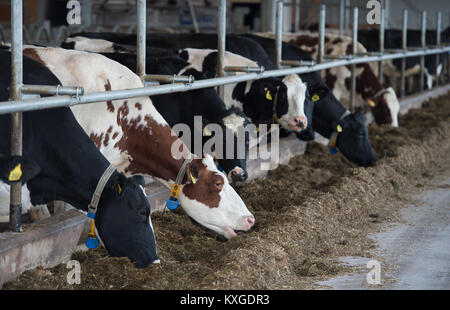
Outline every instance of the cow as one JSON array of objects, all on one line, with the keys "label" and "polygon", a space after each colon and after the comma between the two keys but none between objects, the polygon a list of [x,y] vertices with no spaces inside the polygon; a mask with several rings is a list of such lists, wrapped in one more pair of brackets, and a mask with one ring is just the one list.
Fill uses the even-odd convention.
[{"label": "cow", "polygon": [[[367,132],[367,129],[361,117],[355,113],[347,116],[340,121],[341,116],[347,111],[340,103],[330,90],[317,71],[301,74],[301,78],[306,84],[315,104],[313,112],[313,118],[312,128],[326,138],[330,139],[333,132],[339,122],[343,123],[345,130],[338,135],[338,149],[350,160],[362,166],[369,166],[373,164],[375,160]],[[297,60],[312,61],[311,55],[294,45],[282,42],[282,59],[287,60]],[[245,35],[245,37],[256,41],[259,45],[263,47],[269,57],[275,57],[275,40],[255,35]],[[377,107],[372,108],[372,112],[376,111],[380,105],[375,106]],[[302,139],[301,133],[297,136]]]},{"label": "cow", "polygon": [[[388,124],[394,127],[398,127],[398,114],[400,109],[400,105],[395,92],[391,87],[385,89],[376,76],[369,64],[365,63],[356,65],[356,95],[360,96],[370,107],[379,107],[376,109],[372,109],[373,115],[377,124]],[[322,75],[329,88],[333,91],[334,95],[342,102],[349,102],[350,98],[351,74],[351,66],[340,66],[322,71]],[[296,45],[310,54],[313,58],[317,60],[318,54],[318,44],[319,38],[318,33],[302,32],[290,33],[283,34],[283,41],[289,43]],[[348,37],[328,34],[325,37],[325,55],[351,55],[353,50],[352,39]],[[357,47],[358,53],[364,53],[367,51],[359,42]],[[273,34],[267,33],[261,33],[257,35],[273,38]]]},{"label": "cow", "polygon": [[[11,140],[11,115],[0,115],[0,181],[9,184],[10,180],[24,183],[29,190],[31,201],[34,205],[45,204],[55,200],[65,201],[80,210],[87,211],[98,182],[110,164],[100,152],[79,125],[70,109],[64,107],[23,113],[23,156],[10,156]],[[136,267],[145,267],[158,261],[155,238],[150,217],[150,206],[143,191],[144,179],[139,176],[127,177],[115,170],[107,182],[100,199],[95,217],[95,227],[102,242],[111,256],[124,256],[133,261]],[[59,85],[60,81],[43,65],[25,56],[23,62],[23,80],[25,84],[40,85]],[[11,53],[7,51],[0,51],[0,64],[3,73],[0,77],[0,101],[7,101],[9,97],[8,89],[11,83]],[[17,172],[16,177],[11,179],[11,171]]]},{"label": "cow", "polygon": [[[440,76],[446,66],[445,63],[448,62],[448,53],[439,54],[439,63],[436,67],[436,55],[429,55],[425,57],[425,79],[427,88],[431,90],[436,74]],[[358,41],[369,51],[379,51],[379,30],[369,29],[358,31]],[[386,76],[386,80],[390,81],[392,84],[397,83],[397,79],[401,76],[401,59],[395,59],[395,60],[383,62],[383,72]],[[386,29],[385,34],[384,47],[387,49],[402,49],[402,30],[396,29]],[[420,65],[420,57],[407,57],[405,60],[405,78],[411,78],[420,74],[421,70]],[[416,48],[421,47],[421,31],[417,30],[407,30],[407,48]],[[426,35],[426,45],[436,45],[436,30],[427,30]],[[450,28],[447,29],[441,33],[441,43],[445,44],[449,43],[449,38]],[[409,83],[409,89],[412,89],[411,79],[408,79]]]},{"label": "cow", "polygon": [[[273,123],[273,110],[277,109],[277,116],[283,129],[299,132],[308,127],[308,118],[313,115],[305,115],[304,111],[312,102],[304,84],[296,75],[289,75],[283,78],[268,78],[247,82],[237,83],[236,98],[243,105],[250,107],[253,113],[247,115],[255,125]],[[167,34],[153,33],[147,37],[147,44],[151,47],[179,49],[187,48],[208,49],[217,49],[217,36],[212,34]],[[255,42],[238,36],[228,35],[226,39],[226,50],[233,53],[243,56],[268,69],[276,69],[273,61],[267,56],[262,48]],[[71,35],[61,46],[66,48],[83,49],[90,44],[82,41],[88,39],[100,39],[112,42],[112,44],[130,46],[136,44],[136,36],[132,34],[102,33],[94,33],[84,32]],[[277,96],[277,102],[269,98]],[[97,50],[101,48],[92,47]]]},{"label": "cow", "polygon": [[[200,158],[194,157],[153,105],[149,97],[138,97],[125,100],[111,100],[88,105],[79,105],[71,108],[77,120],[99,149],[112,164],[127,175],[140,174],[157,180],[170,189],[176,184],[178,201],[188,215],[198,223],[228,238],[236,237],[236,230],[247,231],[253,226],[255,219],[241,198],[231,186],[224,174],[217,169],[211,156],[207,154]],[[124,66],[102,55],[58,48],[26,47],[24,53],[45,65],[55,74],[64,86],[78,85],[84,87],[85,93],[144,87],[138,76]],[[175,183],[180,171],[187,171],[180,183]],[[188,158],[195,158],[188,164]]]},{"label": "cow", "polygon": [[[233,108],[227,108],[224,103],[213,88],[206,88],[183,93],[175,93],[165,94],[149,97],[158,111],[168,123],[172,127],[180,123],[188,125],[193,134],[195,129],[194,116],[201,116],[203,121],[204,125],[213,124],[217,124],[221,127],[224,134],[222,142],[223,154],[227,154],[228,147],[237,146],[240,132],[236,128],[240,125],[246,126],[250,123],[249,119],[243,114],[243,112]],[[182,70],[187,75],[191,75],[197,80],[203,77],[202,73],[194,69],[185,70],[190,64],[185,60],[178,56],[175,51],[159,50],[152,49],[147,52],[146,71],[155,74],[163,74],[172,75],[180,73]],[[218,162],[228,176],[229,181],[236,182],[242,182],[246,180],[248,176],[246,169],[246,161],[248,153],[249,137],[245,132],[242,140],[245,143],[244,156],[239,156],[237,147],[234,148],[233,158],[228,158],[222,157],[218,158]],[[136,54],[123,53],[100,53],[103,55],[125,66],[135,73],[136,69]],[[229,136],[233,137],[233,146],[227,145],[227,136],[226,131],[232,132]],[[194,135],[191,135],[190,146],[194,145]],[[207,142],[210,136],[206,135],[203,143]]]}]

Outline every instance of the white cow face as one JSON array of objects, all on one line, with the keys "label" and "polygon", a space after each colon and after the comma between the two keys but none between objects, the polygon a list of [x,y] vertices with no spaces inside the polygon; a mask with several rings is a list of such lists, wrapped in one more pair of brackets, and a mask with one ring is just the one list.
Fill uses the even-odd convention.
[{"label": "white cow face", "polygon": [[387,92],[383,95],[384,99],[387,104],[389,108],[392,122],[391,121],[391,126],[396,127],[398,127],[398,116],[400,109],[400,104],[396,94],[393,88],[390,86],[387,90]]},{"label": "white cow face", "polygon": [[202,225],[224,236],[228,239],[236,236],[236,231],[247,231],[255,224],[255,218],[249,211],[241,198],[231,186],[224,174],[219,171],[215,165],[212,156],[206,155],[201,159],[196,159],[188,166],[187,170],[190,180],[192,174],[193,182],[188,184],[182,185],[178,198],[183,208],[189,216]]},{"label": "white cow face", "polygon": [[307,118],[304,112],[304,107],[307,87],[302,81],[297,74],[287,75],[283,80],[278,90],[277,99],[276,113],[278,117],[278,121],[281,126],[286,129],[298,132],[307,127]]}]

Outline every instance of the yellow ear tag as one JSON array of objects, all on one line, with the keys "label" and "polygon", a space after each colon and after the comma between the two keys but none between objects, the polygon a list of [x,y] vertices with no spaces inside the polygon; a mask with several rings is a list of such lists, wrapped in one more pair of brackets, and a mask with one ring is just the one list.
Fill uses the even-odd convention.
[{"label": "yellow ear tag", "polygon": [[173,184],[173,187],[172,185],[170,196],[176,198],[178,197],[179,189],[180,191],[180,186],[177,184]]},{"label": "yellow ear tag", "polygon": [[194,175],[193,177],[192,173],[190,173],[190,177],[193,184],[196,184],[196,180],[197,181],[195,177],[194,179]]},{"label": "yellow ear tag", "polygon": [[117,186],[117,188],[118,194],[121,195],[122,189],[119,183]]},{"label": "yellow ear tag", "polygon": [[21,164],[19,164],[10,172],[8,180],[11,182],[15,182],[20,180],[22,176]]},{"label": "yellow ear tag", "polygon": [[90,232],[89,230],[88,237],[93,238],[95,238],[95,220],[93,219],[91,223]]},{"label": "yellow ear tag", "polygon": [[256,129],[256,132],[259,133],[260,132],[260,128],[259,125]]},{"label": "yellow ear tag", "polygon": [[341,125],[337,125],[337,132],[341,133],[343,131]]},{"label": "yellow ear tag", "polygon": [[316,94],[312,96],[312,101],[315,102],[319,100],[320,99],[319,95]]},{"label": "yellow ear tag", "polygon": [[372,100],[369,99],[368,102],[371,107],[375,107],[376,105],[376,103]]},{"label": "yellow ear tag", "polygon": [[266,99],[272,101],[273,100],[271,95],[270,91],[266,89]]}]

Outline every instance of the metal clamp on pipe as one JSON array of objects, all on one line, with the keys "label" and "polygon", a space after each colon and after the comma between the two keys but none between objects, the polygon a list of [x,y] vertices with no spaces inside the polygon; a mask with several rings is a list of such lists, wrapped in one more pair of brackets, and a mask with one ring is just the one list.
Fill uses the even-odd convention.
[{"label": "metal clamp on pipe", "polygon": [[316,65],[317,63],[314,61],[306,61],[302,60],[298,61],[292,60],[282,60],[281,63],[281,65],[295,67],[302,67],[300,66],[312,67]]},{"label": "metal clamp on pipe", "polygon": [[255,73],[262,73],[265,71],[265,67],[263,66],[259,67],[241,66],[228,66],[224,67],[224,69],[225,72],[236,72]]},{"label": "metal clamp on pipe", "polygon": [[179,83],[192,84],[195,80],[195,78],[191,75],[187,76],[179,75],[166,75],[148,74],[144,76],[144,80],[147,81],[156,81],[160,83],[168,84]]},{"label": "metal clamp on pipe", "polygon": [[60,85],[56,86],[46,85],[23,85],[21,88],[22,93],[27,94],[51,95],[57,95],[55,96],[63,95],[67,95],[74,96],[78,97],[84,95],[84,87],[65,87]]}]

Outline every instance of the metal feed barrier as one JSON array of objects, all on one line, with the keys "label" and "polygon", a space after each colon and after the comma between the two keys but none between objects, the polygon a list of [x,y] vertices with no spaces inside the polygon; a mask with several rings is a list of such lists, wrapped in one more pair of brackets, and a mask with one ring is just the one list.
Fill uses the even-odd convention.
[{"label": "metal feed barrier", "polygon": [[[188,91],[198,89],[219,86],[219,91],[223,95],[223,85],[271,77],[277,77],[292,74],[299,74],[328,69],[341,66],[352,65],[351,107],[355,107],[355,68],[357,64],[367,63],[395,59],[403,59],[401,72],[402,86],[402,97],[404,96],[405,64],[405,58],[410,57],[420,56],[423,65],[425,55],[437,55],[450,51],[450,46],[441,46],[440,36],[441,26],[441,13],[437,13],[437,44],[428,50],[425,44],[426,22],[426,12],[422,13],[422,49],[408,50],[406,46],[407,22],[407,10],[403,16],[403,48],[398,51],[384,51],[384,21],[382,24],[380,34],[381,44],[379,53],[358,54],[356,50],[358,23],[358,8],[353,8],[353,25],[352,40],[354,44],[353,55],[342,57],[330,57],[324,54],[326,9],[325,5],[320,6],[319,19],[319,62],[282,61],[282,25],[283,1],[277,1],[273,7],[277,13],[271,16],[276,16],[276,57],[275,62],[278,69],[266,71],[262,68],[234,67],[224,67],[226,39],[226,0],[220,0],[218,19],[218,67],[217,78],[195,81],[188,77],[146,75],[145,71],[146,49],[146,0],[137,0],[137,73],[143,82],[150,80],[157,80],[171,84],[123,90],[105,91],[83,95],[81,87],[66,87],[23,85],[22,40],[23,29],[22,14],[22,0],[14,0],[11,5],[11,20],[12,38],[11,42],[12,58],[12,81],[10,91],[11,101],[0,102],[0,114],[12,114],[11,141],[11,155],[22,156],[22,112],[59,107],[69,107],[75,105],[92,103],[102,101],[124,99],[137,97]],[[21,223],[21,182],[11,183],[10,228],[13,231],[20,231]],[[50,97],[26,99],[23,95],[25,92],[39,94],[43,93],[55,95]],[[341,9],[340,31],[342,31],[344,23],[344,15]],[[229,71],[246,73],[241,75],[225,76]],[[422,66],[421,90],[424,84],[424,70]],[[385,13],[383,8],[382,16],[384,20]],[[340,0],[342,9],[344,0]],[[293,67],[282,67],[286,65],[293,65]],[[380,78],[383,73],[380,69]],[[60,30],[58,37],[62,36]]]}]

